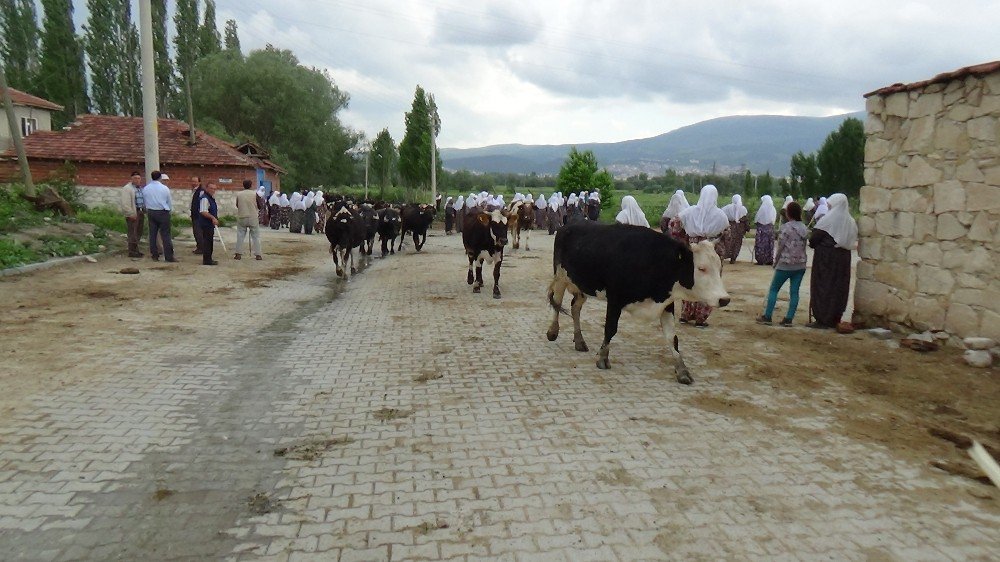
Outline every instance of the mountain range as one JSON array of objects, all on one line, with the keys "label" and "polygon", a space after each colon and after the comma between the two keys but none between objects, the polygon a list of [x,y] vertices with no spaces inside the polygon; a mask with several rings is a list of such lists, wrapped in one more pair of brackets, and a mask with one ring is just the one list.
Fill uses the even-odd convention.
[{"label": "mountain range", "polygon": [[768,171],[777,176],[787,175],[791,156],[798,151],[809,153],[817,150],[829,134],[838,128],[843,120],[850,117],[865,120],[864,111],[827,117],[807,117],[760,115],[756,116],[731,116],[707,120],[652,137],[611,143],[590,143],[554,145],[535,145],[507,144],[465,149],[440,148],[443,166],[450,170],[550,175],[557,174],[572,146],[594,152],[600,166],[609,170],[617,177],[625,177],[643,172],[652,175],[661,175],[668,166],[680,172],[703,172],[731,173],[746,169],[756,174]]}]

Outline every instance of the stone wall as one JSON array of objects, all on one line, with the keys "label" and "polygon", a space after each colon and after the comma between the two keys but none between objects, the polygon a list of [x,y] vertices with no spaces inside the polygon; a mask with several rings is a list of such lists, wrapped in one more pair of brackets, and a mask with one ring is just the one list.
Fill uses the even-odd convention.
[{"label": "stone wall", "polygon": [[865,185],[861,190],[860,244],[855,297],[855,320],[898,330],[944,330],[957,337],[984,336],[1000,340],[1000,134],[1000,72],[981,77],[972,76],[884,95],[876,93],[867,99],[865,162]]},{"label": "stone wall", "polygon": [[[87,207],[102,206],[110,206],[118,209],[121,186],[117,187],[81,187],[83,194],[83,202]],[[178,189],[171,187],[172,198],[174,205],[173,215],[189,216],[192,193],[190,189]],[[236,190],[220,190],[215,193],[220,216],[236,215],[235,196]]]}]

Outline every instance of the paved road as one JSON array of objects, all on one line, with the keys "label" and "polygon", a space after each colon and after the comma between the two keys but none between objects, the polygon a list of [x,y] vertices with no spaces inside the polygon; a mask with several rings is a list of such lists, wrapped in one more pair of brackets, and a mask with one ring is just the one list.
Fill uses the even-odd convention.
[{"label": "paved road", "polygon": [[[1000,555],[1000,516],[960,492],[950,504],[926,500],[920,493],[956,485],[958,478],[934,477],[891,456],[886,449],[823,431],[831,419],[820,411],[801,411],[785,431],[697,406],[699,393],[725,393],[706,358],[720,349],[711,332],[681,332],[696,384],[687,388],[675,383],[655,332],[626,317],[612,353],[613,370],[597,371],[593,355],[572,352],[572,337],[548,344],[543,336],[550,317],[542,293],[550,265],[551,237],[534,237],[535,250],[508,258],[499,302],[468,290],[458,237],[430,237],[424,252],[380,260],[345,286],[333,278],[332,265],[272,284],[263,307],[260,299],[224,307],[211,325],[191,326],[183,336],[161,349],[138,343],[108,348],[106,376],[38,397],[0,429],[0,550],[4,559],[43,560],[432,560],[849,559],[997,559]],[[594,350],[600,342],[602,306],[587,306],[584,329]],[[743,393],[738,398],[768,408],[772,395]]]}]

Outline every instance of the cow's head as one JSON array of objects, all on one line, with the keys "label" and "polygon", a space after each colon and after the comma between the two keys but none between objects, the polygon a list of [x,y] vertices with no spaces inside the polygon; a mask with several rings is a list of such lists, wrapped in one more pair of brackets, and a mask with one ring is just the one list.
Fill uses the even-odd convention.
[{"label": "cow's head", "polygon": [[508,241],[507,236],[507,225],[508,219],[506,213],[500,210],[493,210],[495,211],[484,212],[479,215],[478,219],[482,224],[488,228],[494,241],[496,248],[501,248],[507,245]]},{"label": "cow's head", "polygon": [[722,260],[716,252],[712,243],[708,241],[701,241],[691,246],[689,250],[685,248],[680,248],[677,255],[679,276],[678,281],[674,288],[675,295],[685,300],[703,302],[714,307],[723,307],[729,304],[730,298],[721,280]]}]

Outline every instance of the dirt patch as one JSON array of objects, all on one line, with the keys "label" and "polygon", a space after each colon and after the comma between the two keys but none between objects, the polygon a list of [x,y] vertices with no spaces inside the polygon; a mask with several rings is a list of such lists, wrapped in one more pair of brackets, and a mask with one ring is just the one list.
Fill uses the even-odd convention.
[{"label": "dirt patch", "polygon": [[624,468],[617,468],[609,471],[598,472],[596,476],[597,480],[606,484],[617,486],[634,486],[637,484],[637,480],[630,475]]},{"label": "dirt patch", "polygon": [[428,535],[434,531],[443,529],[447,529],[451,526],[446,522],[442,520],[437,520],[433,522],[425,522],[413,527],[410,527],[406,529],[412,532],[416,535],[421,535],[423,536]]},{"label": "dirt patch", "polygon": [[99,289],[97,290],[93,290],[83,291],[82,294],[90,298],[95,299],[100,299],[113,298],[118,296],[118,293],[111,291]]},{"label": "dirt patch", "polygon": [[353,439],[349,437],[339,437],[340,438],[310,440],[305,442],[287,447],[278,448],[273,451],[273,456],[294,460],[310,461],[320,457],[325,452],[334,447],[353,443]]},{"label": "dirt patch", "polygon": [[226,295],[232,293],[235,289],[232,287],[220,287],[206,292],[209,294],[222,295]]},{"label": "dirt patch", "polygon": [[246,505],[251,514],[258,515],[263,515],[271,512],[275,509],[276,504],[268,494],[264,492],[258,492],[246,499]]},{"label": "dirt patch", "polygon": [[429,371],[422,374],[414,378],[413,381],[420,383],[425,383],[431,380],[435,380],[443,378],[443,374],[439,372]]},{"label": "dirt patch", "polygon": [[412,411],[396,409],[394,408],[383,408],[374,412],[373,415],[375,419],[384,422],[409,417],[412,413]]},{"label": "dirt patch", "polygon": [[175,491],[165,488],[161,488],[156,490],[153,494],[153,499],[158,502],[163,500],[174,495]]}]

